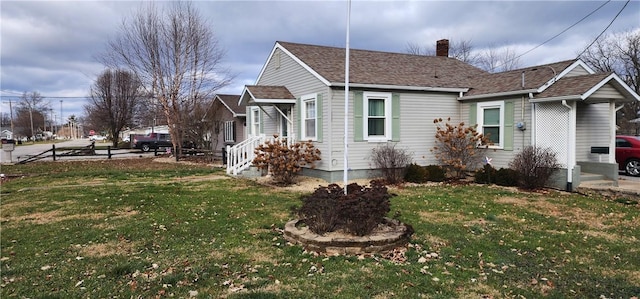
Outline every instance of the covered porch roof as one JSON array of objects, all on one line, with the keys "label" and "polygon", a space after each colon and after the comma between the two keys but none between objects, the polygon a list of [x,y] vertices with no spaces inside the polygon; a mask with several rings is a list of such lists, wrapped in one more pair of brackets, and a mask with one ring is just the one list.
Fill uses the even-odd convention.
[{"label": "covered porch roof", "polygon": [[238,105],[245,105],[250,106],[264,104],[296,104],[296,99],[286,87],[282,86],[268,86],[246,85],[241,94]]},{"label": "covered porch roof", "polygon": [[632,90],[614,73],[604,73],[602,74],[594,74],[566,77],[560,79],[548,88],[533,97],[530,101],[534,103],[539,102],[575,101],[579,101],[590,104],[615,102],[622,104],[636,101],[640,101],[640,96]]}]

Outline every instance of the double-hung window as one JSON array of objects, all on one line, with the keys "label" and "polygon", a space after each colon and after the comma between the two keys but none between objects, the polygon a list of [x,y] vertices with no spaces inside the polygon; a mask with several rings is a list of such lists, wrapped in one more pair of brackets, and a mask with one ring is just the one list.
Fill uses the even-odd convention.
[{"label": "double-hung window", "polygon": [[488,137],[493,144],[489,147],[498,148],[502,148],[504,145],[504,121],[503,117],[504,113],[504,101],[496,101],[494,102],[488,102],[478,103],[477,118],[478,119],[479,131],[484,135]]},{"label": "double-hung window", "polygon": [[391,93],[365,92],[363,96],[364,125],[364,139],[371,141],[386,141],[391,139]]},{"label": "double-hung window", "polygon": [[301,112],[302,116],[301,119],[302,123],[301,127],[302,133],[301,135],[303,140],[310,140],[314,141],[317,140],[317,98],[315,93],[310,95],[306,95],[301,98]]},{"label": "double-hung window", "polygon": [[225,121],[224,124],[224,141],[228,143],[236,142],[235,141],[235,122],[233,121]]}]

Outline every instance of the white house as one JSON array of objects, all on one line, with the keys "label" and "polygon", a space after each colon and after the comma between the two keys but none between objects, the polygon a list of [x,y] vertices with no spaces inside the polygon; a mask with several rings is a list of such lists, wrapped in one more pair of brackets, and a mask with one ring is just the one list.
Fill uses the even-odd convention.
[{"label": "white house", "polygon": [[[495,144],[491,156],[495,167],[506,167],[518,151],[529,145],[552,147],[564,168],[555,179],[554,186],[571,190],[580,185],[580,172],[600,173],[617,182],[617,166],[615,162],[615,111],[626,103],[640,99],[615,73],[597,74],[580,60],[571,60],[499,73],[489,73],[448,56],[448,40],[437,42],[437,56],[426,56],[350,49],[350,87],[348,109],[348,164],[350,178],[365,178],[376,174],[370,158],[371,150],[383,143],[394,143],[412,153],[414,162],[422,165],[439,164],[430,150],[435,144],[433,119],[450,117],[454,123],[478,124],[478,131],[491,134]],[[314,169],[305,169],[305,175],[316,176],[334,183],[343,178],[344,120],[344,87],[345,49],[341,48],[282,42],[276,42],[254,85],[246,86],[239,99],[239,105],[247,105],[247,140],[234,148],[248,147],[244,155],[250,159],[253,148],[267,137],[275,134],[298,140],[312,140],[321,153],[322,158]],[[237,160],[228,165],[230,173],[237,173],[250,164]],[[608,149],[608,154],[591,153],[593,147]]]}]

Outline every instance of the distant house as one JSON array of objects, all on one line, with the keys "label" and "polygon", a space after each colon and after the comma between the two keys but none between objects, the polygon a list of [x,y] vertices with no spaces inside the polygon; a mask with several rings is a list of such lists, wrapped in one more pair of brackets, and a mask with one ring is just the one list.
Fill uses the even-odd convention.
[{"label": "distant house", "polygon": [[0,138],[3,139],[13,139],[13,132],[9,129],[2,129],[0,133]]},{"label": "distant house", "polygon": [[[437,43],[436,57],[352,49],[350,59],[350,85],[348,109],[348,164],[350,178],[365,178],[377,175],[370,157],[371,150],[382,144],[391,143],[412,153],[414,162],[422,165],[439,164],[430,150],[435,144],[433,119],[451,117],[453,123],[477,124],[480,132],[491,133],[494,144],[490,153],[495,168],[507,167],[510,160],[525,146],[532,145],[553,148],[563,166],[552,185],[559,188],[573,190],[580,184],[581,172],[601,173],[616,182],[618,169],[615,163],[615,111],[624,103],[640,101],[640,97],[614,73],[597,74],[582,61],[572,60],[491,74],[448,56],[448,40],[442,40]],[[239,105],[247,105],[247,145],[253,146],[274,134],[302,140],[312,140],[321,151],[322,159],[314,169],[305,169],[305,174],[336,182],[343,178],[345,98],[344,77],[345,49],[341,48],[282,42],[276,42],[254,85],[246,86],[240,96]],[[248,163],[234,161],[228,168],[229,173],[239,173]],[[609,154],[592,153],[592,147],[607,147]],[[252,155],[247,149],[244,156]]]},{"label": "distant house", "polygon": [[217,94],[214,98],[213,103],[214,107],[213,111],[216,111],[215,120],[215,136],[213,140],[214,144],[213,145],[216,152],[227,146],[234,145],[244,140],[245,136],[246,116],[246,106],[239,104],[239,95]]}]

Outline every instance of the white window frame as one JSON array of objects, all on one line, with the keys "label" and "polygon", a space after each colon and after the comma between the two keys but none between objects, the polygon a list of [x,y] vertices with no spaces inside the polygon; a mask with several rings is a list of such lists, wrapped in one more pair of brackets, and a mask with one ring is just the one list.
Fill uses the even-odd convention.
[{"label": "white window frame", "polygon": [[478,131],[484,135],[484,109],[492,109],[499,108],[499,143],[489,146],[489,148],[499,149],[503,149],[504,145],[504,101],[493,101],[489,102],[481,102],[477,104],[477,113],[478,127]]},{"label": "white window frame", "polygon": [[[291,125],[287,119],[291,119],[291,113],[290,109],[282,109],[283,115],[279,113],[278,115],[279,117],[279,136],[283,138],[289,138],[291,135]],[[286,132],[287,134],[284,133]]]},{"label": "white window frame", "polygon": [[[317,141],[318,131],[318,113],[322,113],[318,110],[317,97],[316,93],[302,96],[300,101],[301,105],[300,113],[301,113],[300,119],[301,123],[300,125],[301,131],[301,136],[302,140],[306,140]],[[313,119],[315,124],[314,129],[314,136],[308,136],[310,132],[307,132],[306,125],[306,121]],[[315,110],[315,114],[313,118],[306,118],[307,114],[307,104],[313,102]]]},{"label": "white window frame", "polygon": [[[372,92],[363,92],[363,138],[370,142],[384,142],[388,141],[392,139],[392,93]],[[384,120],[385,128],[384,127],[385,135],[369,135],[368,125],[369,117],[369,99],[384,99],[385,122]]]},{"label": "white window frame", "polygon": [[225,121],[223,126],[224,130],[224,142],[228,143],[232,143],[235,142],[234,135],[235,135],[234,128],[234,121],[232,120],[230,121]]},{"label": "white window frame", "polygon": [[260,108],[258,107],[251,107],[250,112],[252,113],[250,114],[251,120],[251,126],[250,131],[252,136],[258,136],[260,135],[261,127],[260,129],[261,124],[260,119]]}]

